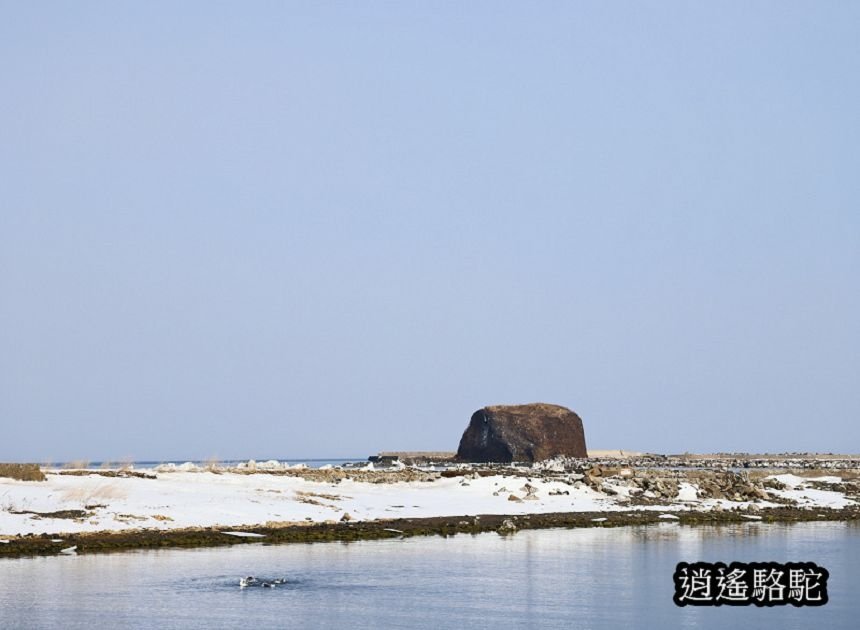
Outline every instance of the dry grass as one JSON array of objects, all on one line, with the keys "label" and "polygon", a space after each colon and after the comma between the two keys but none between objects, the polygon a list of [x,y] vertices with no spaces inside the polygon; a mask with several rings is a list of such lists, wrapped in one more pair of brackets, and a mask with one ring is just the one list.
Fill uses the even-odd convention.
[{"label": "dry grass", "polygon": [[[307,527],[316,524],[311,521],[277,521],[271,520],[264,523],[263,527],[272,529],[298,527]],[[327,520],[326,524],[334,524],[337,522],[333,520]]]},{"label": "dry grass", "polygon": [[[332,501],[340,500],[344,498],[343,496],[332,494],[319,493],[304,491],[296,491],[295,494],[306,497],[314,497]],[[353,497],[345,497],[349,499]]]},{"label": "dry grass", "polygon": [[311,497],[318,497],[330,500],[335,500],[341,498],[336,495],[329,495],[300,491],[295,491],[295,499],[302,503],[323,507],[324,507],[338,511],[340,508],[323,502]]},{"label": "dry grass", "polygon": [[116,514],[114,518],[119,521],[127,523],[140,522],[149,520],[149,517],[131,514]]},{"label": "dry grass", "polygon": [[97,500],[124,499],[127,495],[125,491],[116,483],[105,483],[92,488],[84,487],[70,487],[62,493],[61,498],[64,501],[80,501],[86,504],[92,503]]},{"label": "dry grass", "polygon": [[89,460],[72,460],[63,464],[63,469],[85,469],[89,468],[90,464]]},{"label": "dry grass", "polygon": [[16,464],[0,463],[0,477],[5,477],[25,481],[44,481],[46,477],[37,464]]}]

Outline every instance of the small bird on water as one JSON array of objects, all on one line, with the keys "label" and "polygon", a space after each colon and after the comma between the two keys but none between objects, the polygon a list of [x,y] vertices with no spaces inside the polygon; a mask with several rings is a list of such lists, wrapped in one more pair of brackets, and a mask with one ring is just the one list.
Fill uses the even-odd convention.
[{"label": "small bird on water", "polygon": [[244,588],[256,586],[260,586],[264,588],[274,588],[280,584],[284,584],[287,582],[286,578],[280,578],[269,581],[267,580],[261,580],[252,576],[249,576],[240,578],[239,583],[240,588]]}]

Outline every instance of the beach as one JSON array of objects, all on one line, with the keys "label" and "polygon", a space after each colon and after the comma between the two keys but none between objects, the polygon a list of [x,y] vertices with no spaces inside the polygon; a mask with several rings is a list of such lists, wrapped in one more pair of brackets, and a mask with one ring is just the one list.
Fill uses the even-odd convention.
[{"label": "beach", "polygon": [[59,553],[64,543],[75,538],[80,551],[158,545],[219,545],[261,540],[347,539],[455,532],[500,531],[548,527],[603,526],[656,522],[704,523],[749,521],[850,520],[860,518],[860,487],[855,470],[734,471],[661,469],[551,461],[533,466],[463,465],[440,470],[411,466],[314,469],[271,462],[259,465],[255,462],[229,468],[169,465],[150,470],[46,469],[44,482],[0,478],[0,555]]}]

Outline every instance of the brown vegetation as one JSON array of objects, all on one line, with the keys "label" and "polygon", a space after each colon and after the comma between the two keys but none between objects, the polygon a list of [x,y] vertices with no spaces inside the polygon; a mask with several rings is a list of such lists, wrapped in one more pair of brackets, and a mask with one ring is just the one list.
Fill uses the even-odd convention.
[{"label": "brown vegetation", "polygon": [[5,477],[25,481],[44,481],[46,477],[37,464],[20,464],[0,463],[0,477]]},{"label": "brown vegetation", "polygon": [[[312,523],[294,522],[271,522],[263,526],[243,526],[242,530],[264,535],[266,544],[369,540],[434,535],[449,536],[487,532],[509,534],[517,530],[556,528],[600,528],[649,525],[663,522],[658,511],[624,511],[620,512],[591,512],[509,515],[454,516],[381,520],[357,522],[342,517],[341,522]],[[77,545],[78,554],[148,548],[193,547],[257,544],[259,539],[229,536],[224,534],[236,528],[206,528],[196,527],[175,530],[143,529],[72,534],[63,534],[65,544]],[[762,523],[818,521],[846,521],[856,524],[860,519],[860,510],[853,508],[824,511],[786,507],[759,510],[756,514]],[[60,550],[49,534],[8,537],[8,543],[0,545],[0,559],[36,555],[57,555]],[[749,512],[742,510],[728,510],[719,512],[677,512],[678,524],[683,525],[719,525],[748,522]],[[753,528],[751,536],[759,529]]]}]

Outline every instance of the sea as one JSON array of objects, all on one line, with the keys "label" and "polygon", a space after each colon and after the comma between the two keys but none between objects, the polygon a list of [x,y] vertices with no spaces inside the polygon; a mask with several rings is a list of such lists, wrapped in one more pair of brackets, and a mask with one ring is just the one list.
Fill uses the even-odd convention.
[{"label": "sea", "polygon": [[[345,459],[316,458],[306,459],[281,459],[271,458],[285,466],[299,465],[303,464],[310,468],[319,468],[323,466],[351,466],[366,465],[368,461],[367,457],[358,457]],[[186,463],[190,463],[202,467],[204,467],[213,462],[210,460],[147,460],[130,462],[135,470],[149,470],[165,464],[174,464],[178,466]],[[45,466],[61,468],[67,467],[104,468],[120,468],[125,463],[114,461],[95,461],[93,462],[63,462]],[[250,460],[217,460],[217,466],[233,467]],[[256,459],[257,464],[268,460],[266,459]]]},{"label": "sea", "polygon": [[[375,629],[514,628],[714,628],[860,628],[860,525],[843,522],[776,524],[751,522],[719,526],[684,526],[676,523],[612,528],[525,530],[506,536],[495,534],[420,537],[360,542],[268,545],[263,542],[220,548],[141,551],[0,560],[0,629],[184,628],[239,628],[251,630],[275,628]],[[829,571],[829,603],[820,607],[677,607],[673,601],[673,571],[678,562],[813,562]],[[247,575],[266,581],[284,580],[274,588],[239,587],[239,579]]]}]

